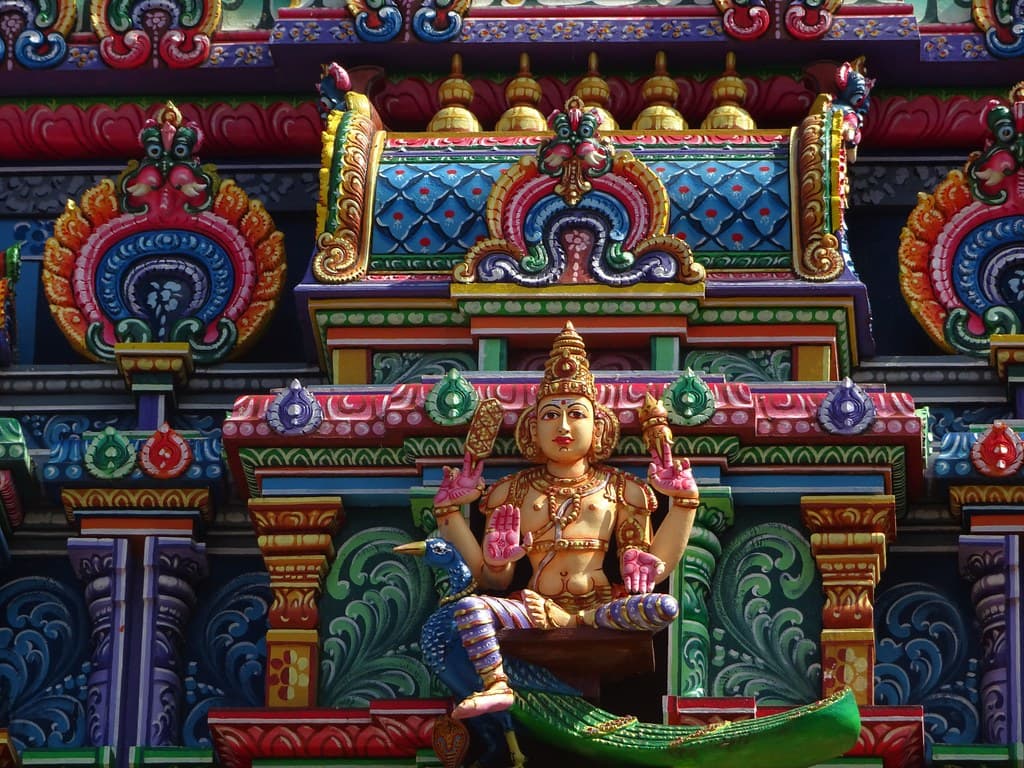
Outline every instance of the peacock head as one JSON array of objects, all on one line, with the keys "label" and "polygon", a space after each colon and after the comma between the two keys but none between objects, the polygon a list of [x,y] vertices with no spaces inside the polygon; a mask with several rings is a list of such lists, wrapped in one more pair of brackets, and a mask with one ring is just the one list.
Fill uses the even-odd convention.
[{"label": "peacock head", "polygon": [[462,562],[462,557],[451,543],[441,538],[433,537],[423,541],[412,542],[394,547],[393,551],[397,553],[423,557],[426,564],[431,567],[444,570],[448,570],[454,565]]}]

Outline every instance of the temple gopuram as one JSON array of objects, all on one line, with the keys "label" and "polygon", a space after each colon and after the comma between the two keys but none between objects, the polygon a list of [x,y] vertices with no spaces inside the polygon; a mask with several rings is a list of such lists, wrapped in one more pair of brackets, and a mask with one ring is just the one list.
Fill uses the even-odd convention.
[{"label": "temple gopuram", "polygon": [[1024,4],[1019,0],[278,0],[0,0],[0,768],[367,768],[631,766],[698,768],[1024,768],[1024,632],[1021,601],[1024,486]]}]

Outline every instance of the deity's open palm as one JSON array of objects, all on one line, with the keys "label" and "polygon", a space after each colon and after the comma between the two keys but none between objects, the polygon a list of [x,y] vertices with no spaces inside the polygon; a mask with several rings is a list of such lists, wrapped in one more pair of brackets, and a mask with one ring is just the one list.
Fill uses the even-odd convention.
[{"label": "deity's open palm", "polygon": [[696,498],[698,494],[697,486],[694,478],[689,460],[685,458],[681,459],[674,459],[671,452],[671,445],[666,442],[661,445],[661,451],[652,451],[652,459],[648,471],[648,480],[653,488],[667,496],[675,498]]},{"label": "deity's open palm", "polygon": [[526,553],[526,549],[532,542],[532,534],[528,532],[521,540],[520,509],[512,504],[503,504],[495,509],[491,516],[483,541],[484,561],[491,565],[497,566],[520,560]]},{"label": "deity's open palm", "polygon": [[460,505],[471,503],[481,497],[483,486],[482,478],[483,468],[483,462],[474,462],[471,456],[466,453],[461,469],[447,466],[443,467],[443,478],[434,498],[434,506]]}]

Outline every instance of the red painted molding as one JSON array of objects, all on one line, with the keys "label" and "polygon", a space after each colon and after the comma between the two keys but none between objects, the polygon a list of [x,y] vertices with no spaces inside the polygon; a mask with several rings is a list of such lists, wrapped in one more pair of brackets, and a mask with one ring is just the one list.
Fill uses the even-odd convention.
[{"label": "red painted molding", "polygon": [[[28,104],[7,103],[0,105],[0,161],[58,161],[125,160],[138,154],[138,133],[145,121],[163,105],[156,100],[143,104]],[[203,159],[218,162],[228,158],[300,157],[314,162],[321,152],[321,126],[311,92],[310,102],[178,104],[186,119],[198,123],[204,133]],[[982,146],[986,134],[982,119],[989,97],[923,95],[911,97],[895,96],[874,97],[865,125],[861,151],[942,148],[968,152]],[[778,76],[762,80],[749,78],[747,107],[763,128],[786,128],[799,122],[813,103],[814,91],[805,81]],[[408,78],[400,83],[385,83],[372,94],[386,125],[404,130],[422,130],[436,110],[436,84]],[[710,83],[680,77],[680,107],[693,126],[711,107]],[[486,126],[494,123],[505,107],[502,83],[482,81],[473,83],[477,94],[472,106]],[[612,77],[613,107],[625,126],[643,106],[639,81],[632,83]],[[560,106],[571,91],[570,83],[540,78],[545,91],[541,112]]]},{"label": "red painted molding", "polygon": [[431,749],[434,721],[449,711],[448,700],[422,699],[372,702],[367,709],[297,709],[293,710],[243,709],[211,710],[208,719],[213,745],[219,764],[225,768],[251,768],[254,760],[264,760],[413,757],[419,749]]},{"label": "red painted molding", "polygon": [[[33,160],[58,161],[111,159],[120,161],[137,156],[139,149],[138,135],[145,121],[162,108],[163,102],[154,101],[143,105],[130,103],[115,105],[34,104],[26,106],[10,103],[0,105],[0,160],[28,161]],[[319,156],[321,125],[313,100],[298,105],[282,101],[267,104],[246,102],[236,104],[218,103],[203,106],[179,104],[185,120],[197,122],[204,134],[203,159],[219,161],[226,157],[265,157],[269,154],[313,158]]]}]

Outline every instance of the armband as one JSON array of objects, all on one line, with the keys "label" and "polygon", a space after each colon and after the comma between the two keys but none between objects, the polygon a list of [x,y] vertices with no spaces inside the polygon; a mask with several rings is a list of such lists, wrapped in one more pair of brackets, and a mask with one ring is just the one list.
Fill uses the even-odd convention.
[{"label": "armband", "polygon": [[699,505],[699,497],[672,497],[671,506],[678,506],[687,509],[696,509]]},{"label": "armband", "polygon": [[461,505],[443,505],[434,508],[434,518],[438,522],[445,518],[457,513],[461,514]]}]

